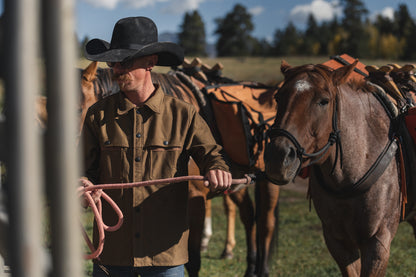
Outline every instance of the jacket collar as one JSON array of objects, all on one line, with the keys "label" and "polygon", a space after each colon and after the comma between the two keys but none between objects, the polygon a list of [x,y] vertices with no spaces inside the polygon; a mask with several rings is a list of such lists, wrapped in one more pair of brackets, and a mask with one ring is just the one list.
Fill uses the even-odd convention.
[{"label": "jacket collar", "polygon": [[[158,84],[154,84],[155,88],[156,88],[154,94],[145,102],[143,106],[146,106],[151,110],[156,113],[160,113],[164,96],[164,93]],[[131,109],[133,109],[137,106],[129,100],[122,91],[119,94],[119,103],[117,111],[118,114],[121,115],[128,113]]]}]

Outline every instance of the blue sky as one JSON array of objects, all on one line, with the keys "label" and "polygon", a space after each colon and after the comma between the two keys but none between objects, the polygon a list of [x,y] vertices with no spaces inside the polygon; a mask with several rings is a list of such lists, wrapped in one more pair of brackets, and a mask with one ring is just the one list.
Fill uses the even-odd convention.
[{"label": "blue sky", "polygon": [[[178,32],[185,12],[197,9],[205,24],[208,42],[214,42],[217,37],[213,34],[216,27],[215,18],[223,17],[232,10],[235,4],[239,3],[245,6],[251,14],[255,29],[252,34],[258,38],[266,38],[271,39],[276,29],[283,29],[291,19],[301,29],[309,13],[313,13],[318,20],[329,20],[336,14],[341,14],[341,10],[334,7],[336,1],[332,0],[77,0],[76,5],[77,26],[76,26],[78,37],[88,36],[90,39],[95,37],[110,40],[113,27],[115,22],[121,17],[142,15],[152,18],[156,23],[160,33],[167,32]],[[393,10],[397,10],[400,3],[405,3],[414,18],[416,18],[416,0],[365,0],[364,2],[371,15],[381,13],[391,16]]]},{"label": "blue sky", "polygon": [[[235,4],[239,3],[245,6],[251,14],[255,29],[252,34],[258,38],[271,39],[276,29],[283,29],[287,24],[289,20],[296,24],[301,29],[309,13],[313,13],[317,21],[330,19],[336,14],[341,15],[341,11],[334,6],[340,0],[74,0],[76,21],[75,31],[80,39],[86,36],[90,38],[98,38],[110,40],[113,27],[118,19],[129,16],[146,16],[152,18],[156,23],[160,33],[167,32],[178,32],[184,16],[185,12],[197,9],[205,24],[208,42],[215,42],[216,37],[213,33],[216,27],[215,18],[223,17],[232,10]],[[397,10],[400,3],[405,3],[414,19],[416,16],[416,0],[365,0],[364,2],[371,15],[382,13],[388,16],[392,16],[393,10]],[[4,10],[0,1],[0,11]]]}]

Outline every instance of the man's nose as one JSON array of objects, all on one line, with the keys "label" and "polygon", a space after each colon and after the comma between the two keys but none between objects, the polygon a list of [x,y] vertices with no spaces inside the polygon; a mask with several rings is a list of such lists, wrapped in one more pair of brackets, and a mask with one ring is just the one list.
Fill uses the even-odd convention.
[{"label": "man's nose", "polygon": [[122,67],[120,62],[116,62],[113,66],[112,69],[114,74],[120,74],[124,72],[124,67]]}]

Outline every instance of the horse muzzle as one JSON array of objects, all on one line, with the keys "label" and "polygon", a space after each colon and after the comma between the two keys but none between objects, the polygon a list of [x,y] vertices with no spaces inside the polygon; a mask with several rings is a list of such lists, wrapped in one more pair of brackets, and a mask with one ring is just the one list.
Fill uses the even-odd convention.
[{"label": "horse muzzle", "polygon": [[270,141],[266,145],[264,156],[265,166],[265,172],[268,179],[275,184],[280,185],[285,185],[292,181],[296,176],[298,172],[301,162],[298,157],[296,148],[287,138],[283,137],[277,137],[275,138],[271,138]]}]

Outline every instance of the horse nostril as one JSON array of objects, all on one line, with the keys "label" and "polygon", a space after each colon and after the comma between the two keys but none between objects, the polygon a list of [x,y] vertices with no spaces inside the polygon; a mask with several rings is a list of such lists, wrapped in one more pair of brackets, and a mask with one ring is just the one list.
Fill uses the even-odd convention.
[{"label": "horse nostril", "polygon": [[294,160],[296,157],[296,150],[292,147],[290,147],[289,150],[288,157],[290,160]]},{"label": "horse nostril", "polygon": [[293,147],[289,147],[288,151],[287,152],[286,158],[284,160],[284,165],[287,166],[291,165],[296,158],[296,151]]}]

